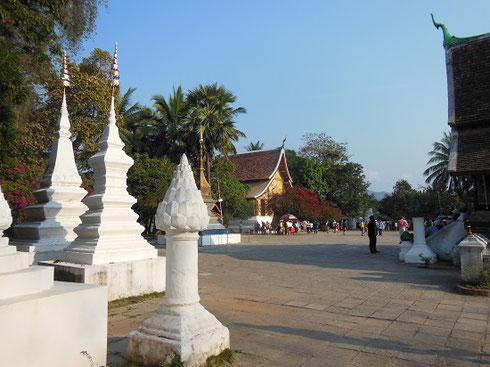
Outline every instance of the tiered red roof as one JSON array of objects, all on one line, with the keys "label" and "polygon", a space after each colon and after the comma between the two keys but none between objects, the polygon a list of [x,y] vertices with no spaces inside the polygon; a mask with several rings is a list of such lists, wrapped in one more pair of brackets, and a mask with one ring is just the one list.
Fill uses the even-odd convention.
[{"label": "tiered red roof", "polygon": [[249,198],[255,198],[263,194],[270,185],[277,170],[279,170],[283,178],[292,186],[292,180],[288,170],[284,148],[280,148],[271,150],[262,150],[242,153],[230,156],[230,160],[236,165],[237,169],[234,175],[239,181],[250,187],[250,190],[247,196]]}]

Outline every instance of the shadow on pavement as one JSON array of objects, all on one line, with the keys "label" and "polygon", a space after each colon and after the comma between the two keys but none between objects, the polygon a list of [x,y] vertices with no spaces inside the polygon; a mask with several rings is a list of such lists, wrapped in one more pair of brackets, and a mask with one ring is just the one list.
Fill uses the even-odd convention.
[{"label": "shadow on pavement", "polygon": [[[482,362],[475,353],[467,350],[456,348],[449,349],[442,346],[434,346],[433,350],[428,344],[426,349],[417,348],[412,345],[400,341],[390,340],[388,336],[380,336],[380,338],[358,337],[353,337],[341,335],[325,331],[296,328],[274,325],[259,325],[244,323],[233,323],[234,326],[269,332],[291,335],[333,343],[332,345],[334,348],[336,343],[341,344],[360,347],[367,347],[377,349],[389,350],[422,355],[432,355],[436,354],[439,356],[477,364]],[[344,346],[343,349],[350,349]],[[340,344],[338,347],[343,348]]]},{"label": "shadow on pavement", "polygon": [[370,254],[367,245],[333,244],[309,244],[307,245],[242,245],[212,246],[200,248],[199,252],[205,254],[223,255],[246,261],[254,261],[280,263],[295,265],[315,266],[334,269],[348,269],[366,271],[365,276],[352,277],[351,279],[375,282],[397,282],[409,284],[432,290],[437,289],[453,292],[459,279],[459,268],[448,263],[441,266],[435,266],[431,268],[419,268],[415,265],[401,263],[398,258],[399,250],[398,245],[383,245],[379,247],[381,254]]}]

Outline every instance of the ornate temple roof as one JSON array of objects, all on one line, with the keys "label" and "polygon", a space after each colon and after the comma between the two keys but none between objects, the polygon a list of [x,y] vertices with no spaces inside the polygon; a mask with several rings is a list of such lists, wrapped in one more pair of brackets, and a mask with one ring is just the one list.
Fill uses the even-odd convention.
[{"label": "ornate temple roof", "polygon": [[451,35],[445,25],[435,22],[433,17],[434,27],[442,29],[444,37],[444,47],[446,51],[446,60],[448,87],[448,121],[452,129],[452,143],[449,166],[450,173],[459,174],[477,174],[490,172],[490,52],[490,33],[472,37],[460,38]]},{"label": "ornate temple roof", "polygon": [[265,192],[271,183],[276,172],[279,171],[284,180],[288,182],[292,186],[292,180],[288,170],[286,158],[284,149],[282,147],[272,150],[261,150],[241,153],[230,156],[230,160],[236,165],[237,169],[234,175],[239,181],[249,186],[251,188],[246,198],[257,198]]}]

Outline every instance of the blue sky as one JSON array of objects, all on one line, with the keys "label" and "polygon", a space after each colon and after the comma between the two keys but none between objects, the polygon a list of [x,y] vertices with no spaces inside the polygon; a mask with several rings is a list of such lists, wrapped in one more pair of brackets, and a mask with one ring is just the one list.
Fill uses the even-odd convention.
[{"label": "blue sky", "polygon": [[363,164],[373,191],[391,191],[396,179],[405,178],[416,188],[424,184],[423,173],[433,141],[440,140],[447,127],[447,93],[445,59],[441,31],[434,28],[430,18],[431,11],[438,21],[446,24],[452,34],[462,37],[490,32],[490,2],[486,0],[457,1],[453,0],[416,0],[404,1],[382,0],[360,1],[290,0],[233,0],[155,1],[109,0],[109,11],[101,9],[97,24],[97,34],[84,44],[83,56],[96,47],[113,51],[114,41],[118,41],[122,88],[136,87],[135,100],[151,106],[151,97],[156,94],[168,95],[175,85],[189,90],[201,84],[217,82],[224,85],[238,97],[237,104],[246,108],[248,113],[237,118],[237,127],[248,135],[236,144],[239,151],[251,141],[263,141],[266,149],[280,146],[283,138],[287,136],[286,148],[297,149],[302,145],[301,137],[306,132],[325,132],[337,141],[347,143],[351,160]]}]

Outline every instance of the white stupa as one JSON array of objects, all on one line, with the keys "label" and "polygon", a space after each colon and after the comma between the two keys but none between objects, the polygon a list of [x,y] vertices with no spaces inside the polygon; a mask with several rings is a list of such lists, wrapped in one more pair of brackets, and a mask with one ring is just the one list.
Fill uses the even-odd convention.
[{"label": "white stupa", "polygon": [[86,194],[85,190],[81,187],[82,181],[77,169],[74,156],[70,130],[70,124],[66,100],[65,88],[70,86],[70,79],[68,73],[65,53],[63,59],[63,66],[62,79],[64,88],[61,108],[61,112],[51,150],[48,166],[41,180],[41,189],[33,191],[38,203],[25,207],[26,215],[26,220],[14,227],[16,236],[13,244],[21,251],[30,253],[30,263],[36,263],[43,260],[53,260],[57,258],[60,251],[67,247],[76,236],[73,230],[80,222],[79,216],[85,212],[86,207],[81,201]]},{"label": "white stupa", "polygon": [[[16,251],[15,246],[10,246],[8,238],[2,237],[3,231],[9,228],[12,222],[10,209],[0,189],[0,326],[0,345],[4,346],[0,355],[0,366],[63,366],[84,367],[88,365],[87,357],[79,353],[86,350],[96,365],[105,365],[107,348],[107,292],[106,287],[53,281],[53,267],[29,266],[29,253]],[[27,342],[30,348],[24,347]]]},{"label": "white stupa", "polygon": [[[80,217],[82,222],[75,230],[77,237],[60,255],[56,264],[56,280],[72,280],[86,283],[107,284],[109,289],[109,300],[164,290],[164,282],[159,273],[164,273],[165,265],[165,258],[157,256],[157,250],[140,235],[145,229],[137,222],[138,216],[131,208],[137,201],[127,192],[127,172],[134,162],[123,150],[124,144],[120,138],[115,115],[114,95],[111,95],[109,122],[98,145],[100,150],[87,161],[94,171],[94,192],[83,200],[89,210]],[[119,72],[117,62],[117,43],[113,69],[113,90],[119,86]]]}]

